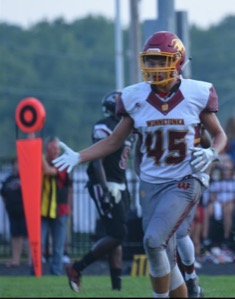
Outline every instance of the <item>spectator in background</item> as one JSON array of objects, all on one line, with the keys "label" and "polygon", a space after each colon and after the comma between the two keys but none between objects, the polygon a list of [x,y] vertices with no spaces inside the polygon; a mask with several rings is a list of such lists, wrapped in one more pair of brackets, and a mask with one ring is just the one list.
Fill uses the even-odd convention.
[{"label": "spectator in background", "polygon": [[213,216],[215,221],[221,221],[223,229],[223,238],[219,245],[217,241],[216,244],[224,249],[230,249],[230,241],[232,230],[232,221],[234,206],[235,192],[234,169],[233,162],[229,156],[223,155],[221,158],[223,163],[220,167],[220,171],[221,175],[218,180],[212,182],[209,189],[210,202],[213,203],[213,208],[211,210],[210,216],[214,215]]},{"label": "spectator in background", "polygon": [[[211,249],[212,242],[210,234],[211,228],[211,220],[213,216],[214,218],[214,210],[215,198],[217,190],[218,181],[221,180],[221,168],[219,164],[215,163],[211,170],[211,176],[210,181],[209,188],[205,190],[204,191],[202,195],[203,217],[202,238],[203,251],[206,252]],[[215,214],[215,218],[219,217]]]},{"label": "spectator in background", "polygon": [[6,178],[2,185],[1,192],[4,201],[5,207],[9,217],[10,228],[11,242],[11,257],[10,261],[6,263],[6,267],[15,267],[20,265],[24,242],[27,238],[27,229],[22,196],[21,185],[18,168],[18,163],[16,159],[13,162],[13,170],[11,174]]},{"label": "spectator in background", "polygon": [[63,275],[63,261],[64,247],[66,239],[67,225],[68,216],[70,213],[71,191],[71,181],[66,171],[58,172],[52,165],[51,161],[57,157],[60,153],[61,149],[60,150],[59,139],[56,137],[48,137],[45,142],[45,157],[43,157],[43,169],[44,175],[43,175],[42,198],[41,206],[42,244],[42,252],[44,252],[48,235],[48,233],[51,239],[51,243],[52,251],[50,261],[50,273],[53,275]]},{"label": "spectator in background", "polygon": [[203,230],[202,234],[203,244],[203,249],[204,253],[201,260],[205,262],[207,261],[215,263],[220,263],[231,262],[234,260],[232,232],[233,219],[235,186],[234,175],[234,166],[231,157],[225,153],[221,153],[220,158],[222,163],[214,165],[212,169],[210,186],[203,195],[204,213]]},{"label": "spectator in background", "polygon": [[228,160],[224,162],[222,169],[222,176],[220,191],[217,198],[221,202],[223,211],[223,237],[222,248],[225,249],[229,249],[231,244],[232,225],[233,219],[234,204],[235,198],[235,190],[234,169],[234,165],[232,160]]},{"label": "spectator in background", "polygon": [[234,165],[235,165],[235,117],[230,117],[227,122],[226,124],[225,131],[227,135],[228,139],[226,148],[225,149],[225,153],[227,153],[229,155],[232,160]]}]

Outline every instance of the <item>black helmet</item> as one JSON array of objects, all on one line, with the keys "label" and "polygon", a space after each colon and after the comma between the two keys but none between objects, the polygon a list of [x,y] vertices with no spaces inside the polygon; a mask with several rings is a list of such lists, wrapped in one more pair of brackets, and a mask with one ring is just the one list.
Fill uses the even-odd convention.
[{"label": "black helmet", "polygon": [[115,114],[115,112],[116,102],[119,97],[121,93],[117,91],[114,91],[104,96],[104,98],[102,100],[102,109],[105,116],[114,116]]}]

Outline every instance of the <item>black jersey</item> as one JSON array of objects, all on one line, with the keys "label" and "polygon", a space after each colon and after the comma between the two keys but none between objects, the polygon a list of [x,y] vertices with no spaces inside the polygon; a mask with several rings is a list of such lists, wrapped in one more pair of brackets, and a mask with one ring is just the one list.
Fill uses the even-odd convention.
[{"label": "black jersey", "polygon": [[[125,142],[117,151],[103,158],[103,165],[106,175],[107,181],[115,182],[120,183],[126,183],[126,177],[125,170],[127,166],[129,155],[134,141],[131,135]],[[113,131],[119,121],[117,118],[111,116],[102,119],[93,125],[92,136],[93,143],[105,138],[112,134]],[[90,162],[88,167],[87,172],[89,179],[93,184],[98,183],[92,162]]]},{"label": "black jersey", "polygon": [[1,190],[1,195],[4,197],[5,201],[5,205],[6,209],[9,214],[9,215],[17,217],[24,217],[23,197],[22,196],[21,183],[20,178],[18,174],[12,174],[3,182]]}]

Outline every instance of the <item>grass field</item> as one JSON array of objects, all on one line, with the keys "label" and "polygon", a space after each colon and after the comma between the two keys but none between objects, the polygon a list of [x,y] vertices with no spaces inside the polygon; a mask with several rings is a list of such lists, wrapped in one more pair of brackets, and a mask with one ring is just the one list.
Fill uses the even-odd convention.
[{"label": "grass field", "polygon": [[[43,276],[39,278],[29,276],[29,277],[21,276],[2,276],[0,279],[0,298],[48,298],[52,297],[65,298],[125,298],[129,297],[132,298],[152,298],[152,294],[148,277],[139,277],[123,276],[123,289],[121,292],[117,291],[110,291],[110,281],[108,276],[84,276],[82,282],[82,289],[79,294],[70,290],[65,276],[56,277],[54,276]],[[201,285],[205,290],[205,297],[210,298],[235,298],[235,276],[200,276]]]}]

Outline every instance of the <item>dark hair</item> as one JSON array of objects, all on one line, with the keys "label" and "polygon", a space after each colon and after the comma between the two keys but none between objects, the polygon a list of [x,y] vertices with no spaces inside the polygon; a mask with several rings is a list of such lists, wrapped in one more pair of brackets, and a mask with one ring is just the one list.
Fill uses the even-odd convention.
[{"label": "dark hair", "polygon": [[46,148],[49,143],[55,141],[59,142],[60,141],[58,137],[56,136],[49,136],[45,138],[44,144],[44,148]]}]

